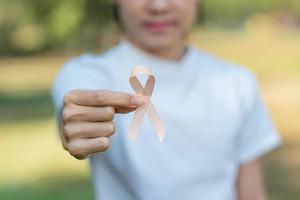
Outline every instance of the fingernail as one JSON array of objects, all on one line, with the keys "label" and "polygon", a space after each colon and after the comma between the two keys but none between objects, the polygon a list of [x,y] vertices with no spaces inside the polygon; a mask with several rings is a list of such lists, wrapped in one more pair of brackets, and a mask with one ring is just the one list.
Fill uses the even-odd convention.
[{"label": "fingernail", "polygon": [[131,100],[131,104],[135,106],[140,106],[144,104],[145,102],[144,98],[140,96],[136,95],[134,96],[132,96]]}]

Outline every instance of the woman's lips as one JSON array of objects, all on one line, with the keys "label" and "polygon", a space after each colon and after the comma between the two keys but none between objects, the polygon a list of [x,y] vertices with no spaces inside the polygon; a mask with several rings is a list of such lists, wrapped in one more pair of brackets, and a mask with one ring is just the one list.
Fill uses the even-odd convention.
[{"label": "woman's lips", "polygon": [[166,31],[169,27],[171,27],[173,23],[171,22],[148,22],[144,24],[144,27],[148,30],[155,32],[162,32]]}]

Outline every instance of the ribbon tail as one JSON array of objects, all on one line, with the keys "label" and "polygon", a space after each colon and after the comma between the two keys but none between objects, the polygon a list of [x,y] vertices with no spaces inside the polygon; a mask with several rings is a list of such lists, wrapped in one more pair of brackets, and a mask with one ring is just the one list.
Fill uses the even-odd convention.
[{"label": "ribbon tail", "polygon": [[160,142],[162,142],[166,133],[166,132],[163,126],[158,114],[155,109],[154,106],[150,100],[147,107],[147,111],[146,109],[149,118],[153,124],[159,138]]},{"label": "ribbon tail", "polygon": [[134,142],[136,140],[138,129],[140,125],[142,122],[145,112],[145,106],[141,106],[137,108],[134,114],[134,116],[129,129],[129,135],[130,139]]}]

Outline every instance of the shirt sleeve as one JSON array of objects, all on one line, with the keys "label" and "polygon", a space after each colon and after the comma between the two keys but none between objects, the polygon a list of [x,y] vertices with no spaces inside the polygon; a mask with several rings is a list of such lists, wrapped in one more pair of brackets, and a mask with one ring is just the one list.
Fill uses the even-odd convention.
[{"label": "shirt sleeve", "polygon": [[65,94],[74,89],[96,90],[97,89],[105,89],[109,83],[107,82],[110,78],[110,73],[106,69],[106,68],[100,65],[99,62],[95,62],[93,57],[87,55],[83,55],[78,57],[73,58],[68,61],[62,66],[55,79],[53,83],[52,92],[52,96],[55,108],[57,122],[59,122],[61,117],[61,112],[63,104],[63,99]]},{"label": "shirt sleeve", "polygon": [[241,126],[240,133],[238,137],[238,145],[237,154],[239,164],[244,164],[252,160],[254,160],[262,156],[280,145],[281,141],[278,131],[271,119],[267,110],[266,106],[263,101],[259,91],[256,77],[253,75],[251,83],[250,98],[249,96],[250,102],[248,108],[243,118]]}]

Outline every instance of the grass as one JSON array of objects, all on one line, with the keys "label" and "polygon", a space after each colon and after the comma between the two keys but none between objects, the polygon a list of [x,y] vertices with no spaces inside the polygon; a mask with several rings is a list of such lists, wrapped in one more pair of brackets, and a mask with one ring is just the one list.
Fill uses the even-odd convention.
[{"label": "grass", "polygon": [[[63,151],[58,140],[53,115],[53,109],[49,91],[51,87],[52,81],[63,62],[68,59],[69,55],[41,55],[32,57],[18,58],[0,58],[0,157],[1,161],[0,168],[0,199],[12,200],[17,199],[73,199],[92,199],[93,195],[91,183],[88,173],[88,166],[86,162],[76,160],[70,157],[67,152]],[[300,60],[299,56],[300,48],[300,33],[296,32],[289,33],[263,34],[259,32],[248,31],[200,30],[196,29],[191,36],[190,40],[197,46],[220,57],[231,60],[248,67],[257,74],[260,81],[261,92],[274,120],[282,134],[284,142],[281,148],[268,155],[264,159],[266,182],[269,195],[271,200],[284,199],[300,199],[300,159],[299,155],[300,149],[300,126],[299,122],[300,104]]]}]

